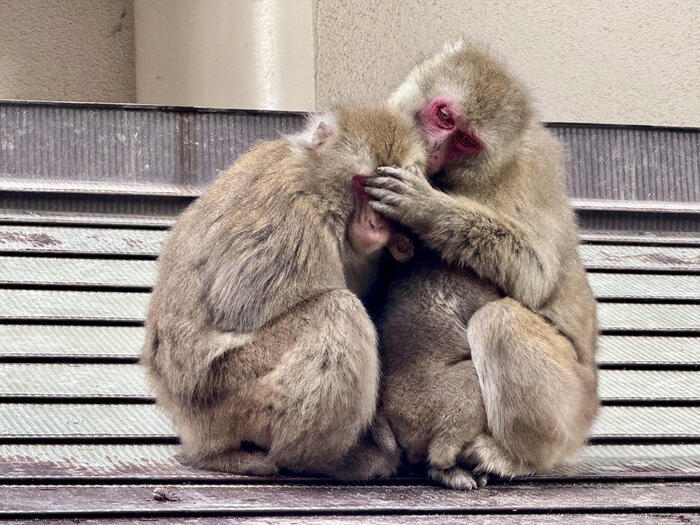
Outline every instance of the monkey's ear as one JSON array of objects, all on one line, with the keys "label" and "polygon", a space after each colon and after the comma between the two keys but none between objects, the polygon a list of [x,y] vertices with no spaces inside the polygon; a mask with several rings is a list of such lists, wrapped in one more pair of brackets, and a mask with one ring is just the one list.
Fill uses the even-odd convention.
[{"label": "monkey's ear", "polygon": [[338,128],[336,119],[334,115],[330,113],[325,113],[310,117],[306,127],[301,133],[294,135],[290,135],[285,137],[292,146],[299,150],[306,152],[310,151],[319,152],[329,149],[335,142],[338,136]]}]

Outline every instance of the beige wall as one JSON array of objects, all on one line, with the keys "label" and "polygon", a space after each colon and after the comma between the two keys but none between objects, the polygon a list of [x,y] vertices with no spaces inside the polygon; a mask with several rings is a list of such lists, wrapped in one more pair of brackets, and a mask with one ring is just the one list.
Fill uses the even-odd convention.
[{"label": "beige wall", "polygon": [[0,0],[0,98],[19,99],[126,102],[135,100],[135,84],[132,0]]},{"label": "beige wall", "polygon": [[339,100],[384,98],[418,60],[440,48],[444,41],[463,36],[489,44],[493,50],[505,57],[511,66],[527,83],[538,100],[542,119],[552,121],[597,122],[700,126],[700,2],[695,0],[404,0],[393,2],[366,0],[317,0],[316,21],[317,55],[317,103],[322,106]]},{"label": "beige wall", "polygon": [[281,110],[307,110],[315,108],[314,74],[313,5],[311,0],[208,0],[204,1],[180,0],[135,0],[137,84],[137,100],[141,102],[222,107],[259,108]]},{"label": "beige wall", "polygon": [[544,120],[700,126],[700,5],[697,0],[382,0],[0,0],[0,98],[59,100],[128,101],[194,105],[307,110],[349,100],[382,100],[419,59],[440,48],[443,42],[463,36],[491,45],[531,87]]}]

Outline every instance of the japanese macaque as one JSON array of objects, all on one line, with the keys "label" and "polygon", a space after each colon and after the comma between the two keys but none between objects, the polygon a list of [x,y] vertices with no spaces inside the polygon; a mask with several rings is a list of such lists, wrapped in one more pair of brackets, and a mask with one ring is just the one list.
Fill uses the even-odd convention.
[{"label": "japanese macaque", "polygon": [[527,92],[500,63],[478,48],[459,43],[418,65],[392,96],[390,102],[416,122],[428,147],[428,180],[402,169],[380,168],[376,176],[367,180],[366,190],[375,200],[369,206],[412,230],[425,245],[391,285],[379,327],[384,383],[381,404],[391,427],[410,461],[427,461],[429,477],[453,488],[474,488],[485,481],[485,472],[508,477],[547,470],[571,457],[584,442],[599,405],[594,355],[597,335],[595,303],[577,252],[578,230],[564,190],[563,167],[557,141],[536,121]]},{"label": "japanese macaque", "polygon": [[366,431],[375,413],[380,378],[376,330],[360,298],[371,287],[377,259],[385,244],[399,261],[411,257],[411,242],[393,230],[390,222],[368,206],[370,199],[363,190],[364,181],[380,165],[396,166],[408,172],[425,173],[425,144],[410,120],[395,110],[384,108],[343,109],[314,118],[304,133],[257,145],[217,179],[206,192],[180,215],[163,248],[146,324],[147,335],[142,357],[159,404],[173,419],[180,435],[185,459],[194,466],[243,474],[271,475],[281,470],[328,474],[351,480],[391,475],[398,463],[398,455],[392,453],[391,434],[378,432],[381,449]]}]

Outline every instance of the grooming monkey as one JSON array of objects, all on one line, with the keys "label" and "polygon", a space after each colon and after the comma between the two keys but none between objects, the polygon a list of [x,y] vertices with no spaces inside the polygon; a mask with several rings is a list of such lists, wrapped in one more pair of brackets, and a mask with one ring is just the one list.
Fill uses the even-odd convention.
[{"label": "grooming monkey", "polygon": [[194,466],[243,474],[270,475],[282,468],[298,472],[325,473],[352,480],[392,474],[399,458],[376,446],[364,433],[374,416],[378,394],[379,362],[375,328],[359,298],[371,287],[381,248],[386,245],[399,261],[412,256],[412,244],[370,206],[362,184],[382,164],[424,174],[426,158],[423,141],[411,121],[395,110],[384,108],[343,109],[313,119],[307,129],[298,135],[258,144],[218,177],[208,190],[179,216],[162,251],[146,324],[147,335],[142,357],[159,404],[171,415],[180,434],[186,460]]},{"label": "grooming monkey", "polygon": [[366,191],[376,199],[369,205],[412,230],[425,246],[392,283],[380,323],[381,351],[384,381],[381,405],[398,440],[412,462],[427,460],[429,477],[453,488],[472,488],[484,482],[486,471],[508,477],[547,470],[570,457],[584,442],[599,404],[596,391],[597,373],[594,358],[597,333],[594,300],[577,252],[578,230],[563,187],[563,168],[557,141],[536,121],[525,89],[498,62],[479,49],[459,43],[418,65],[391,97],[391,103],[413,119],[421,130],[428,148],[428,172],[436,190],[424,179],[402,169],[385,168],[367,182]]}]

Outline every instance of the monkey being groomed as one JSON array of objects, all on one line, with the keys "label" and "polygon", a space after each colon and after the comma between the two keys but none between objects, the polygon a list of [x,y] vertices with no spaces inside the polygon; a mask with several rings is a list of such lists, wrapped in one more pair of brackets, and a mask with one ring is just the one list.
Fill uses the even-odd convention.
[{"label": "monkey being groomed", "polygon": [[376,410],[379,379],[379,363],[375,328],[360,299],[372,286],[379,255],[385,245],[398,260],[410,258],[412,245],[368,204],[370,199],[363,190],[364,182],[379,166],[393,166],[423,175],[426,161],[424,143],[409,119],[393,109],[343,109],[315,118],[302,134],[258,144],[215,180],[208,190],[179,216],[159,257],[158,274],[149,309],[142,357],[159,403],[175,421],[187,461],[195,466],[244,474],[270,474],[286,469],[298,472],[328,474],[349,480],[391,475],[399,462],[389,435],[377,440],[379,447],[365,434]]},{"label": "monkey being groomed", "polygon": [[429,181],[403,169],[385,168],[368,180],[366,191],[377,200],[369,205],[412,230],[425,246],[390,284],[380,322],[383,387],[380,406],[410,462],[427,461],[430,477],[452,488],[473,488],[485,482],[485,472],[508,477],[547,470],[571,457],[584,443],[598,406],[595,352],[597,332],[595,303],[577,252],[578,230],[564,190],[563,169],[557,142],[536,120],[526,90],[496,60],[473,46],[457,44],[417,66],[391,97],[391,103],[416,122],[427,144]]}]

